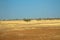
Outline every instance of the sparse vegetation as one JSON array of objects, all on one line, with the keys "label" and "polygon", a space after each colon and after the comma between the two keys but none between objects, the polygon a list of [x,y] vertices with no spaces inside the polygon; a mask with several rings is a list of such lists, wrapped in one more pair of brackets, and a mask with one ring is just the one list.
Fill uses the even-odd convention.
[{"label": "sparse vegetation", "polygon": [[27,22],[31,21],[31,19],[22,19]]},{"label": "sparse vegetation", "polygon": [[37,18],[39,19],[35,19],[38,20],[60,20],[60,18]]},{"label": "sparse vegetation", "polygon": [[[14,20],[10,20],[10,21],[0,21],[0,22],[2,22],[2,24],[0,24],[0,40],[60,40],[60,20],[49,20],[49,21],[45,20],[42,19],[42,20],[40,19],[39,21],[35,21],[34,19],[33,21],[31,19],[23,19],[22,21],[19,20],[19,21],[16,20],[15,22]],[[25,23],[24,21],[26,21]],[[29,25],[27,23],[29,23]],[[43,20],[43,21],[42,20]],[[30,21],[30,22],[29,21]],[[36,24],[35,24],[36,23]],[[57,37],[56,37],[57,36]]]},{"label": "sparse vegetation", "polygon": [[0,19],[0,21],[7,21],[18,20],[23,20],[27,22],[31,21],[32,20],[60,20],[60,18],[39,18],[33,19],[29,19],[23,18],[25,19]]}]

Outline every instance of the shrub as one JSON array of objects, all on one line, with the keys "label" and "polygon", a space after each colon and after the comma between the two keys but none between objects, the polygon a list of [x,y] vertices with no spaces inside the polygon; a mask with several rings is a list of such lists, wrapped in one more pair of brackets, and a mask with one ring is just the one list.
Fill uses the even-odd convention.
[{"label": "shrub", "polygon": [[31,21],[31,19],[22,19],[27,22]]}]

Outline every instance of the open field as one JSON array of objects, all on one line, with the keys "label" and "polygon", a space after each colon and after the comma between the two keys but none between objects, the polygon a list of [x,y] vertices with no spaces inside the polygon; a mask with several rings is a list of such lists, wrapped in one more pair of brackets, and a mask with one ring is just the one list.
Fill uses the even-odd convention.
[{"label": "open field", "polygon": [[40,21],[36,20],[32,20],[28,22],[21,20],[17,20],[19,21],[16,20],[14,21],[0,21],[0,40],[60,40],[60,20],[38,20]]}]

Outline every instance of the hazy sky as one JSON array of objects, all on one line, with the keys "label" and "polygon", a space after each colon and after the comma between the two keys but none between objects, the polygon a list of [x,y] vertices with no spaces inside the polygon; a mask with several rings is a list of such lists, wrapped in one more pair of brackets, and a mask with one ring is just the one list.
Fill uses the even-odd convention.
[{"label": "hazy sky", "polygon": [[14,19],[27,18],[47,18],[45,17],[49,18],[52,17],[50,18],[54,17],[52,18],[59,17],[60,19],[60,0],[0,0],[0,19]]}]

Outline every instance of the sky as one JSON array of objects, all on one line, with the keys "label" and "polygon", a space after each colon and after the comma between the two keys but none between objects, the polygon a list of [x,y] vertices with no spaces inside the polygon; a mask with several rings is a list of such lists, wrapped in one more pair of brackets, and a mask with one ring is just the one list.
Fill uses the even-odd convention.
[{"label": "sky", "polygon": [[17,19],[30,18],[60,18],[60,0],[0,0],[0,19]]}]

